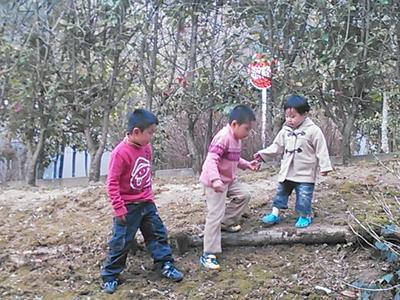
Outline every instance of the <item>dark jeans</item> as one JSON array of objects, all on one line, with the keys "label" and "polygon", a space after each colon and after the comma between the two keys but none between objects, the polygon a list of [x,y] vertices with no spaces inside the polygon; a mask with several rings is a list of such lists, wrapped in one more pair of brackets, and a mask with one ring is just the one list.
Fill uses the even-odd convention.
[{"label": "dark jeans", "polygon": [[314,188],[314,183],[300,183],[286,180],[283,182],[279,182],[278,185],[276,195],[273,201],[273,207],[281,209],[287,209],[289,195],[291,194],[294,188],[296,194],[296,205],[295,210],[301,215],[307,215],[311,214],[312,201]]},{"label": "dark jeans", "polygon": [[113,234],[109,244],[108,255],[101,271],[101,275],[104,282],[116,279],[123,270],[125,266],[128,253],[132,246],[137,230],[140,229],[145,241],[147,247],[151,254],[155,264],[161,264],[167,261],[173,261],[171,249],[168,243],[168,238],[166,229],[158,214],[157,208],[154,203],[143,202],[145,203],[134,204],[128,205],[127,223],[126,225],[122,225],[118,219],[114,217],[113,224]]}]

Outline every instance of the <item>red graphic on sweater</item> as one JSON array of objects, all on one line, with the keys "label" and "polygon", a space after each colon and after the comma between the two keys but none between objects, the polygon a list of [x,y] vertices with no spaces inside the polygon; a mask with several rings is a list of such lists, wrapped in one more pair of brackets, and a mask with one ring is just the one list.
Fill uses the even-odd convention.
[{"label": "red graphic on sweater", "polygon": [[131,188],[135,190],[139,190],[139,191],[151,186],[151,168],[149,160],[146,159],[142,157],[138,157],[135,163],[135,165],[132,171],[131,175],[130,184]]}]

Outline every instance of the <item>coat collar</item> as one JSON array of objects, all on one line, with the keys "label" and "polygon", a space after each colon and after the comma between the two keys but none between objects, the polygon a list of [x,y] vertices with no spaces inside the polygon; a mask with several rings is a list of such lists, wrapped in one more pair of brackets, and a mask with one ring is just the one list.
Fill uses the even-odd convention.
[{"label": "coat collar", "polygon": [[307,117],[300,125],[298,128],[294,129],[286,125],[285,124],[283,128],[291,134],[289,135],[294,135],[296,136],[305,134],[305,129],[314,125],[315,125],[313,121]]}]

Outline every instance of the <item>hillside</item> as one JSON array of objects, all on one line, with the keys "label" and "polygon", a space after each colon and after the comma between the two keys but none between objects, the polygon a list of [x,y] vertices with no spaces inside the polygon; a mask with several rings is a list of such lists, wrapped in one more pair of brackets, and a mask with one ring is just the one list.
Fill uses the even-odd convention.
[{"label": "hillside", "polygon": [[[175,250],[177,264],[187,275],[182,283],[174,284],[159,278],[151,271],[152,261],[139,241],[139,249],[128,261],[128,266],[124,274],[125,282],[114,295],[105,297],[100,290],[99,270],[106,252],[107,242],[111,229],[111,212],[103,184],[89,187],[51,188],[3,188],[0,193],[0,298],[5,299],[32,299],[36,297],[47,299],[178,299],[323,299],[356,297],[357,293],[347,285],[357,280],[372,281],[380,277],[389,266],[385,262],[378,260],[373,251],[358,242],[338,245],[306,245],[300,244],[257,247],[226,247],[221,259],[223,269],[216,273],[201,270],[197,261],[202,249],[194,248],[180,256]],[[377,195],[386,200],[389,206],[394,205],[394,196],[400,197],[397,179],[375,162],[361,162],[352,166],[336,168],[335,172],[320,182],[316,189],[314,203],[315,221],[313,226],[324,226],[354,224],[354,219],[348,216],[350,210],[360,221],[380,224],[386,222],[385,215],[377,200]],[[195,235],[201,234],[204,217],[204,196],[196,178],[156,178],[154,184],[160,215],[166,224],[171,236],[182,231]],[[276,183],[276,169],[270,168],[256,173],[242,173],[240,179],[249,185],[253,196],[247,215],[243,220],[243,231],[250,233],[263,228],[258,219],[269,210]],[[280,227],[293,228],[295,217],[293,210],[289,209]],[[331,290],[329,296],[317,286]],[[290,207],[294,206],[292,197]]]}]

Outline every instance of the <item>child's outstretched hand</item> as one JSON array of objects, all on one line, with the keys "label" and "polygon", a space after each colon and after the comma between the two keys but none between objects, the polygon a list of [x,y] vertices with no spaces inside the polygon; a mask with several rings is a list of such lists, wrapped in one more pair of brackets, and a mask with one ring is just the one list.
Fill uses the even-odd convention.
[{"label": "child's outstretched hand", "polygon": [[323,176],[327,176],[329,172],[330,171],[326,171],[324,172],[320,172],[320,175]]},{"label": "child's outstretched hand", "polygon": [[261,155],[262,154],[256,153],[253,155],[254,160],[257,160],[259,162],[265,162]]},{"label": "child's outstretched hand", "polygon": [[255,171],[259,170],[261,165],[259,160],[256,159],[252,161],[249,164],[249,169]]},{"label": "child's outstretched hand", "polygon": [[215,192],[220,193],[224,192],[224,186],[223,182],[219,179],[212,181],[212,188],[213,188]]}]

